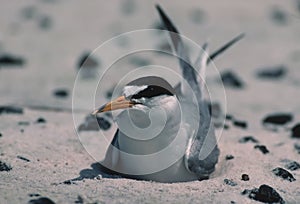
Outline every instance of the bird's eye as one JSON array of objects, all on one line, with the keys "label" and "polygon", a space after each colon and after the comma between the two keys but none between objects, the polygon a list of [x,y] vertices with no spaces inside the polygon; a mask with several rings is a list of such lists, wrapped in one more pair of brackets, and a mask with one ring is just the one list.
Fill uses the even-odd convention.
[{"label": "bird's eye", "polygon": [[167,89],[163,87],[154,85],[149,85],[146,89],[142,90],[135,94],[130,98],[134,99],[145,98],[149,98],[162,95],[173,95],[173,93]]}]

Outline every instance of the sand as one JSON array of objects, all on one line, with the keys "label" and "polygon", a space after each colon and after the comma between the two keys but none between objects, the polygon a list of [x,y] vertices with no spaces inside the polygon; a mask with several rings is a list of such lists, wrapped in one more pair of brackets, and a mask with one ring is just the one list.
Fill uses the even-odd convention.
[{"label": "sand", "polygon": [[[241,193],[246,189],[259,188],[263,183],[273,187],[287,203],[300,203],[300,170],[288,170],[296,180],[291,182],[274,175],[273,169],[279,167],[286,169],[287,160],[300,162],[300,156],[294,146],[300,143],[299,138],[291,138],[291,129],[300,119],[299,81],[300,53],[300,12],[296,1],[259,1],[243,2],[235,0],[217,1],[161,1],[160,4],[171,17],[183,34],[197,43],[202,44],[205,40],[209,40],[211,50],[215,50],[223,43],[242,32],[246,32],[246,38],[232,48],[214,62],[220,72],[231,70],[244,82],[244,88],[226,87],[226,104],[222,104],[222,110],[232,115],[238,120],[247,122],[247,129],[233,125],[232,121],[226,120],[229,128],[222,132],[219,142],[221,153],[216,171],[210,180],[168,184],[114,177],[103,174],[98,170],[97,161],[105,151],[102,138],[98,131],[81,133],[81,142],[76,131],[77,126],[94,107],[88,99],[95,87],[95,79],[87,80],[77,80],[77,89],[75,82],[78,64],[81,56],[118,34],[135,30],[152,28],[159,19],[154,7],[155,1],[140,2],[136,0],[116,1],[78,1],[44,0],[17,1],[1,2],[0,11],[0,56],[6,53],[24,59],[24,64],[20,66],[0,66],[0,106],[14,105],[23,109],[23,114],[12,114],[0,113],[0,160],[13,168],[9,171],[0,171],[0,203],[25,203],[45,196],[56,203],[252,203],[258,202]],[[97,106],[107,101],[106,94],[118,81],[118,77],[130,68],[129,64],[145,64],[165,59],[165,64],[171,67],[177,64],[176,60],[163,56],[144,54],[143,60],[127,61],[122,62],[121,71],[111,71],[109,79],[104,79],[103,84],[97,93]],[[276,131],[268,129],[261,124],[266,115],[279,112],[290,113],[294,119]],[[271,79],[258,78],[256,74],[259,69],[284,65],[288,71],[282,77]],[[135,42],[120,39],[114,46],[116,50],[129,51]],[[222,88],[216,80],[213,72],[208,71],[208,82],[217,93],[222,93]],[[160,44],[168,37],[158,34],[148,41]],[[105,59],[95,56],[101,71],[109,64]],[[260,142],[254,142],[240,143],[239,140],[245,136],[252,136]],[[53,94],[56,89],[67,90],[67,97],[58,97]],[[114,124],[108,131],[104,131],[108,138],[112,137],[116,128]],[[254,145],[265,145],[270,153],[264,154]],[[72,98],[75,99],[75,126],[72,113]],[[243,173],[249,175],[250,181],[240,180]],[[232,186],[225,184],[224,179],[232,180],[236,185]],[[46,120],[44,124],[35,122],[41,117]],[[226,160],[226,155],[233,155],[234,159]]]}]

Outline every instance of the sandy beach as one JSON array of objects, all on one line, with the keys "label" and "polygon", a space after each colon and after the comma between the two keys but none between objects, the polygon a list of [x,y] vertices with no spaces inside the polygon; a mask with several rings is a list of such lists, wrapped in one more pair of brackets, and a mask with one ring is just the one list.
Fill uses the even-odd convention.
[{"label": "sandy beach", "polygon": [[[118,203],[261,203],[256,199],[251,198],[250,191],[263,185],[271,186],[283,200],[276,203],[300,203],[300,130],[296,125],[300,123],[300,1],[294,0],[283,1],[273,0],[244,2],[236,0],[214,1],[147,1],[142,2],[136,0],[96,1],[35,0],[21,1],[12,0],[1,3],[0,10],[0,204],[23,203]],[[134,67],[155,64],[173,68],[178,72],[178,63],[174,58],[149,52],[143,52],[116,60],[117,56],[139,49],[169,49],[167,42],[168,36],[158,31],[126,35],[107,42],[114,37],[123,33],[139,30],[157,28],[159,24],[159,17],[155,8],[156,3],[160,4],[172,19],[183,35],[200,45],[208,40],[210,50],[214,51],[226,42],[241,33],[245,33],[246,37],[216,59],[207,72],[207,82],[213,93],[212,101],[220,105],[221,111],[218,116],[223,117],[227,116],[225,129],[217,128],[220,155],[216,170],[209,180],[178,183],[162,183],[129,179],[103,173],[99,169],[98,161],[102,159],[108,143],[112,138],[117,127],[109,115],[102,115],[102,130],[104,137],[97,131],[77,130],[94,107],[108,102],[111,92],[122,76]],[[215,69],[222,73],[232,73],[240,83],[233,83],[231,78],[224,81],[225,93],[217,78]],[[83,57],[94,51],[92,59],[85,69],[91,69],[84,73],[78,73]],[[99,83],[99,73],[104,74]],[[193,52],[193,58],[198,53]],[[172,85],[178,82],[174,80]]]}]

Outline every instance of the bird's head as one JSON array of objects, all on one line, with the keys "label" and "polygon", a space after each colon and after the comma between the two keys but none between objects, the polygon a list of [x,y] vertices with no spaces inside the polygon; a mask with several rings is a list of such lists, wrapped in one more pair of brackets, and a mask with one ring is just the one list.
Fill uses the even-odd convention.
[{"label": "bird's head", "polygon": [[145,111],[149,110],[154,107],[168,108],[168,109],[173,107],[177,100],[174,88],[165,80],[162,78],[154,76],[148,76],[146,77],[139,78],[129,83],[125,86],[123,90],[123,94],[119,97],[107,103],[94,111],[93,114],[116,110],[121,109],[126,109],[131,108]]}]

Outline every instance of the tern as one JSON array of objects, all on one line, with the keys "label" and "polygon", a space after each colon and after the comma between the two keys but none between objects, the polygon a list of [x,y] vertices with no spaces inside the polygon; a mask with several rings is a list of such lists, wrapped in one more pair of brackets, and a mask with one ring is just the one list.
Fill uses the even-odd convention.
[{"label": "tern", "polygon": [[[93,114],[116,110],[122,111],[116,117],[118,128],[106,152],[105,158],[100,164],[115,174],[130,178],[171,183],[208,179],[212,172],[214,172],[220,152],[217,143],[214,129],[209,109],[209,104],[205,98],[204,94],[205,78],[205,71],[208,64],[217,56],[242,38],[245,34],[241,34],[224,45],[219,49],[210,55],[207,54],[207,42],[202,47],[202,51],[194,65],[191,65],[189,57],[186,51],[181,37],[177,29],[159,5],[155,5],[165,28],[168,32],[171,40],[172,47],[175,52],[178,59],[182,73],[182,80],[177,86],[173,87],[164,79],[158,76],[148,76],[135,79],[126,85],[121,96],[95,110]],[[193,67],[198,67],[199,75]]]}]

